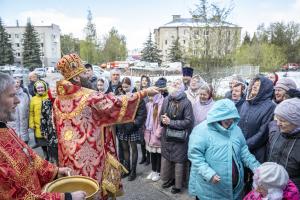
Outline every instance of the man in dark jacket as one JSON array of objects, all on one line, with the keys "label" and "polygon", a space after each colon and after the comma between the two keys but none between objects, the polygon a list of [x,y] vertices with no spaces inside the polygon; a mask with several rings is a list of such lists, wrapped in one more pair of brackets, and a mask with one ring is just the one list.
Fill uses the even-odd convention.
[{"label": "man in dark jacket", "polygon": [[90,87],[89,89],[97,90],[97,78],[94,74],[92,65],[88,63],[86,64],[85,65],[86,71],[88,79],[89,79],[91,89]]},{"label": "man in dark jacket", "polygon": [[253,153],[258,161],[263,162],[266,160],[265,155],[266,155],[268,135],[268,126],[269,122],[273,119],[273,113],[275,108],[275,104],[271,100],[273,93],[273,83],[267,78],[263,76],[259,75],[255,78],[254,78],[249,88],[246,100],[243,104],[240,110],[240,120],[239,125],[245,137],[248,146],[251,153]]},{"label": "man in dark jacket", "polygon": [[35,96],[34,88],[34,84],[38,79],[38,77],[36,73],[34,72],[30,72],[28,76],[30,83],[29,81],[28,87],[29,93],[32,97]]},{"label": "man in dark jacket", "polygon": [[275,113],[276,121],[272,121],[269,125],[269,148],[268,161],[277,163],[283,166],[287,171],[291,180],[295,183],[299,190],[300,188],[300,132],[300,98],[292,98],[284,101],[277,106],[274,113]]},{"label": "man in dark jacket", "polygon": [[121,73],[121,71],[119,69],[112,69],[110,72],[111,76],[109,84],[109,89],[108,87],[107,93],[110,93],[111,92],[117,95],[119,94],[119,91],[116,89],[121,87],[120,77]]}]

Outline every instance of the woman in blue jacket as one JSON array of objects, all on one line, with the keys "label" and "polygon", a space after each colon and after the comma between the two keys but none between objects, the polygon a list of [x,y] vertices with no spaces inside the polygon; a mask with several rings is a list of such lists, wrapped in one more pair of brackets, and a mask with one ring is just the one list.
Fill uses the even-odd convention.
[{"label": "woman in blue jacket", "polygon": [[224,99],[216,102],[212,108],[208,113],[207,120],[203,122],[194,128],[190,136],[188,153],[188,157],[192,164],[189,185],[189,193],[194,196],[202,200],[210,200],[214,199],[223,200],[231,200],[242,199],[244,172],[244,166],[248,167],[252,170],[255,170],[260,164],[249,151],[243,134],[237,124],[239,120],[239,114],[233,102],[228,99]]}]

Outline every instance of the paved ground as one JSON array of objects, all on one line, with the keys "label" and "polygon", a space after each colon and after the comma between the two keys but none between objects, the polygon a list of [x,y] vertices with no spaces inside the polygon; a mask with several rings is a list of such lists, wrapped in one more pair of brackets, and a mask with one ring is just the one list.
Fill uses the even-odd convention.
[{"label": "paved ground", "polygon": [[[155,182],[149,181],[144,178],[150,173],[151,169],[151,165],[146,166],[144,165],[138,165],[137,170],[137,174],[138,176],[135,181],[127,181],[127,178],[123,179],[123,182],[125,194],[117,199],[122,200],[191,200],[194,198],[189,197],[186,189],[180,194],[175,195],[170,192],[171,188],[167,189],[163,189],[160,187],[162,183],[161,181]],[[57,74],[51,74],[43,79],[50,84],[50,86],[54,85],[56,81],[60,79],[60,76]],[[30,141],[29,145],[32,146],[34,145],[33,134],[34,133],[30,133]],[[43,156],[41,148],[36,148],[35,150],[39,155]],[[139,159],[140,161],[141,152],[139,148]]]}]

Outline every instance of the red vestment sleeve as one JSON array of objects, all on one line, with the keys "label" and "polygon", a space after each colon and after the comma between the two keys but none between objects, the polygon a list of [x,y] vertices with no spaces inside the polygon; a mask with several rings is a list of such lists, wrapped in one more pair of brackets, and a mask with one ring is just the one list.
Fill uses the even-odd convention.
[{"label": "red vestment sleeve", "polygon": [[9,200],[13,199],[18,200],[32,199],[39,200],[64,200],[64,194],[62,193],[46,193],[36,194],[30,191],[23,185],[19,183],[18,183],[11,179],[3,173],[3,169],[0,168],[0,199],[3,200]]},{"label": "red vestment sleeve", "polygon": [[94,110],[93,114],[95,115],[94,118],[97,119],[98,123],[105,126],[114,124],[131,122],[134,120],[136,112],[138,108],[140,100],[145,96],[145,92],[141,91],[130,95],[115,96],[111,94],[104,95],[103,93],[96,93],[90,96],[89,101],[88,99],[90,105]]}]

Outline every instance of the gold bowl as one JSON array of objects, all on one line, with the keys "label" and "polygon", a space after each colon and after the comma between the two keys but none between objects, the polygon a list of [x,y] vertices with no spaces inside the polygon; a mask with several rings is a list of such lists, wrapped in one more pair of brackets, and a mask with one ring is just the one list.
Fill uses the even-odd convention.
[{"label": "gold bowl", "polygon": [[77,191],[83,191],[87,193],[86,199],[93,199],[99,190],[99,185],[97,181],[89,177],[83,176],[66,176],[68,177],[64,177],[54,180],[54,181],[47,184],[44,188],[44,192],[53,192],[64,193],[69,192],[69,193]]}]

